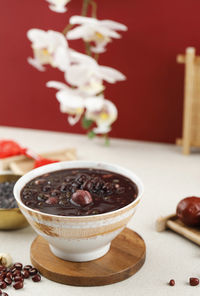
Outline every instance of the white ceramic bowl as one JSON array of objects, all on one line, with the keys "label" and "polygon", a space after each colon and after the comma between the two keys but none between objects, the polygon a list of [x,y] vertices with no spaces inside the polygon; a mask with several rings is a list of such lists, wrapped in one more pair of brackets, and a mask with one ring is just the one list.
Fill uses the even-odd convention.
[{"label": "white ceramic bowl", "polygon": [[[26,174],[17,181],[14,188],[14,194],[20,209],[30,224],[38,234],[45,238],[49,243],[50,248],[54,255],[65,260],[80,262],[94,260],[106,254],[110,247],[111,242],[125,227],[133,215],[140,200],[143,193],[143,186],[139,178],[132,172],[119,166],[113,164],[90,161],[70,161],[66,162],[58,162],[35,169]],[[91,168],[107,170],[124,175],[136,183],[139,192],[136,200],[124,207],[115,211],[96,215],[84,216],[63,216],[53,215],[34,210],[24,205],[21,200],[20,194],[23,187],[31,180],[43,174],[51,172],[71,168]]]}]

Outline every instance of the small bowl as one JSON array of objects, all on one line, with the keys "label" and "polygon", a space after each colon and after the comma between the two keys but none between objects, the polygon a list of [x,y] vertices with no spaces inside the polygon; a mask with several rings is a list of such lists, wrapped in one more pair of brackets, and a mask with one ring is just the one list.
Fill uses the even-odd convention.
[{"label": "small bowl", "polygon": [[[11,230],[23,228],[29,225],[27,221],[21,212],[19,208],[12,208],[10,209],[0,208],[0,229],[3,230]],[[16,181],[22,176],[11,174],[0,174],[0,183],[7,182]]]},{"label": "small bowl", "polygon": [[[70,161],[66,162],[60,162],[40,167],[29,172],[19,179],[15,185],[14,190],[14,194],[20,209],[36,232],[48,241],[51,250],[54,255],[62,259],[77,262],[81,262],[93,260],[99,258],[107,253],[109,250],[111,242],[125,227],[135,212],[143,192],[143,186],[139,178],[132,172],[119,166],[107,163],[87,161]],[[24,186],[31,180],[43,174],[65,169],[70,169],[73,168],[90,168],[107,170],[124,175],[136,183],[138,190],[138,197],[132,202],[124,207],[114,211],[96,215],[82,216],[63,216],[53,215],[34,210],[24,205],[21,200],[20,193]]]}]

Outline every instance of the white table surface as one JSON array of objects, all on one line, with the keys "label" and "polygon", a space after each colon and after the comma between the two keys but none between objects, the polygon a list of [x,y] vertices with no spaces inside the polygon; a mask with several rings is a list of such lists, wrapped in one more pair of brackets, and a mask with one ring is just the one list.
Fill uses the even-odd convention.
[{"label": "white table surface", "polygon": [[[8,288],[6,292],[11,296],[18,295],[44,295],[53,296],[58,295],[85,296],[117,296],[146,295],[150,296],[181,295],[200,295],[200,287],[192,287],[187,284],[189,276],[200,277],[200,247],[169,231],[158,234],[155,230],[155,221],[158,216],[174,213],[178,201],[184,197],[193,195],[200,196],[200,151],[187,156],[183,156],[179,147],[174,145],[112,139],[110,147],[105,147],[101,139],[90,140],[85,136],[35,130],[0,127],[0,138],[13,139],[25,146],[33,149],[37,152],[73,147],[77,149],[79,159],[88,160],[97,160],[115,163],[130,169],[140,176],[145,186],[145,194],[136,214],[129,223],[129,227],[135,230],[144,238],[147,248],[147,255],[145,264],[138,273],[126,280],[115,284],[99,287],[75,287],[56,283],[48,280],[43,277],[40,283],[34,283],[30,280],[26,281],[25,288],[18,291]],[[30,264],[30,245],[37,234],[29,227],[22,230],[14,231],[0,231],[0,252],[9,252],[13,257],[14,261],[19,261],[25,264]],[[176,286],[171,287],[166,284],[173,277],[176,281]]]}]

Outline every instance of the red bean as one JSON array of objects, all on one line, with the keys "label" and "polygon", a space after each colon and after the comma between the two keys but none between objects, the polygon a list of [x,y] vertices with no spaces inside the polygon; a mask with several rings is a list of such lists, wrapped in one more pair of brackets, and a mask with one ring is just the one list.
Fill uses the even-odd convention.
[{"label": "red bean", "polygon": [[13,280],[9,277],[6,277],[4,280],[4,281],[7,285],[11,285],[12,281]]},{"label": "red bean", "polygon": [[173,279],[172,278],[169,282],[170,287],[171,286],[174,286],[175,284],[175,280]]},{"label": "red bean", "polygon": [[22,274],[25,279],[29,278],[30,275],[28,270],[24,270],[23,272],[22,270]]},{"label": "red bean", "polygon": [[5,289],[7,286],[7,284],[6,283],[2,281],[1,283],[0,281],[0,287],[1,289]]},{"label": "red bean", "polygon": [[57,204],[58,203],[58,199],[59,198],[51,197],[49,198],[44,202],[51,205],[52,204]]},{"label": "red bean", "polygon": [[22,270],[23,265],[20,263],[15,263],[14,266],[17,270]]},{"label": "red bean", "polygon": [[19,276],[16,276],[14,279],[15,282],[22,281],[23,282],[24,281],[23,277]]},{"label": "red bean", "polygon": [[35,268],[33,268],[29,270],[29,273],[31,276],[37,274],[38,272],[39,271]]},{"label": "red bean", "polygon": [[37,282],[41,281],[41,276],[38,274],[37,274],[32,277],[32,281]]},{"label": "red bean", "polygon": [[14,278],[16,276],[21,276],[21,271],[19,270],[15,270],[13,274]]},{"label": "red bean", "polygon": [[45,183],[46,183],[46,179],[41,179],[43,178],[35,180],[34,184],[35,183],[37,185],[41,185]]},{"label": "red bean", "polygon": [[11,272],[7,272],[6,275],[6,277],[12,278],[12,273]]},{"label": "red bean", "polygon": [[[4,293],[3,291],[2,296],[10,296],[5,292]],[[0,295],[1,295],[1,294],[0,293]]]},{"label": "red bean", "polygon": [[189,280],[189,282],[191,286],[195,286],[199,285],[199,279],[197,278],[191,277]]},{"label": "red bean", "polygon": [[28,270],[32,269],[32,266],[30,265],[25,265],[24,268],[24,270]]},{"label": "red bean", "polygon": [[2,290],[0,288],[0,295],[2,295]]},{"label": "red bean", "polygon": [[14,284],[13,285],[14,288],[18,290],[19,289],[23,288],[23,282],[21,281],[19,281]]},{"label": "red bean", "polygon": [[3,278],[3,280],[6,276],[6,272],[1,272],[0,277],[1,278]]}]

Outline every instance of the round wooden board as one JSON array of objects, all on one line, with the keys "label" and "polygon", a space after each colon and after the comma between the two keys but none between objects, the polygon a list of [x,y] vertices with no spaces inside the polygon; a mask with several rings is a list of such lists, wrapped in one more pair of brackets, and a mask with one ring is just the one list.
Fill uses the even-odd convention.
[{"label": "round wooden board", "polygon": [[115,283],[124,280],[137,272],[142,266],[145,260],[146,250],[144,240],[135,232],[127,228],[125,228],[112,242],[110,250],[107,254],[100,258],[92,261],[80,263],[67,261],[60,259],[53,255],[49,248],[48,243],[45,239],[39,236],[33,241],[31,248],[31,259],[32,263],[40,272],[45,277],[53,281],[65,284],[77,286],[100,286]]}]

